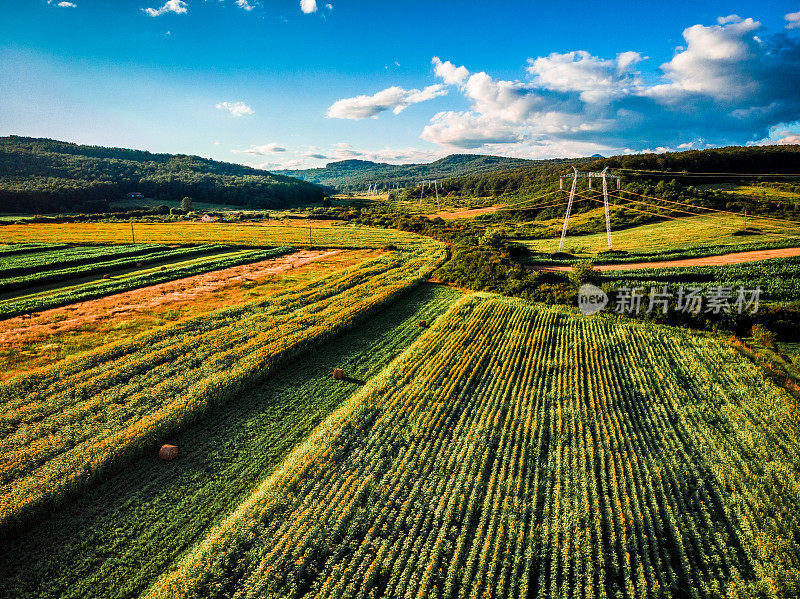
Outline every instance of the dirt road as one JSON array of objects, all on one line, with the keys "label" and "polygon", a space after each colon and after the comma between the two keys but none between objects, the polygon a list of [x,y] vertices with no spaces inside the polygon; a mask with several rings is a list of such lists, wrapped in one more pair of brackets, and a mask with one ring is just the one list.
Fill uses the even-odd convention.
[{"label": "dirt road", "polygon": [[[800,247],[742,252],[697,258],[654,262],[633,263],[598,265],[593,268],[598,271],[613,271],[702,266],[716,266],[736,264],[779,258],[800,256]],[[541,266],[532,268],[539,271],[548,272],[563,272],[572,270],[571,266]]]}]

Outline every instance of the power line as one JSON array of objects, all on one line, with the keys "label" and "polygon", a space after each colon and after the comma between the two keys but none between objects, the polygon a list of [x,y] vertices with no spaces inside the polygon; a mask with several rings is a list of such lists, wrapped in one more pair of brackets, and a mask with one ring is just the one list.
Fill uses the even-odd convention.
[{"label": "power line", "polygon": [[[619,190],[626,193],[654,200],[686,206],[694,208],[735,215],[736,216],[743,216],[739,213],[707,207],[659,198],[654,197],[643,194],[641,194],[627,190]],[[784,222],[791,223],[795,225],[800,225],[800,221],[794,221],[787,219],[774,218],[774,217],[759,216],[756,218],[767,220],[772,220],[778,222]]]},{"label": "power line", "polygon": [[[698,213],[683,209],[660,206],[659,205],[623,197],[613,194],[609,194],[613,197],[628,202],[632,202],[637,204],[641,204],[655,208],[663,209],[667,209],[673,212],[680,212],[688,215],[697,216],[715,216],[714,214],[706,213]],[[741,214],[723,211],[719,211],[740,218],[745,218],[745,226],[746,224],[746,217]],[[781,225],[776,225],[769,223],[762,223],[762,226],[769,226],[778,227]],[[795,228],[798,226],[796,225],[789,225],[788,228]],[[759,220],[759,217],[752,216],[751,219]],[[625,206],[621,205],[617,205],[624,208]],[[782,226],[786,228],[787,224]]]},{"label": "power line", "polygon": [[619,168],[614,168],[613,170],[633,173],[656,174],[660,174],[676,176],[693,177],[785,177],[790,177],[795,178],[800,177],[800,174],[784,173],[756,173],[714,172],[707,173],[682,171],[684,172],[654,170]]},{"label": "power line", "polygon": [[[507,209],[514,211],[526,211],[542,209],[550,207],[562,206],[568,203],[566,200],[554,203],[549,203],[541,204],[530,207],[523,208],[519,208]],[[497,210],[498,212],[507,210],[506,208],[502,208]]]},{"label": "power line", "polygon": [[532,198],[531,198],[514,203],[510,204],[506,204],[501,210],[509,209],[510,207],[526,203],[546,197],[554,194],[559,193],[560,190],[555,190]]},{"label": "power line", "polygon": [[[702,226],[708,226],[737,231],[746,231],[754,234],[769,235],[786,238],[796,239],[800,239],[800,236],[794,235],[789,235],[772,232],[744,229],[713,223],[698,223],[692,216],[678,217],[642,210],[625,205],[615,204],[610,204],[613,206],[645,214],[656,216],[667,219],[679,221],[687,221]],[[577,196],[603,204],[602,200],[585,196],[576,193]],[[628,201],[627,199],[614,196],[616,198]],[[709,215],[698,215],[701,216],[711,216]]]}]

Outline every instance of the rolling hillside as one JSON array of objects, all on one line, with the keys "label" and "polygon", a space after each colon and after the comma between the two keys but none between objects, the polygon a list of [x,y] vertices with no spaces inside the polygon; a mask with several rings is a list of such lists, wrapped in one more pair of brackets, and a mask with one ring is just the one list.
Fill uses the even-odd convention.
[{"label": "rolling hillside", "polygon": [[397,184],[401,187],[414,186],[424,179],[440,179],[493,172],[515,170],[538,165],[559,164],[567,161],[562,159],[538,161],[483,155],[456,154],[427,164],[396,165],[360,160],[348,160],[328,163],[324,168],[288,171],[277,171],[282,174],[301,178],[307,181],[333,187],[345,191],[359,191],[366,190],[370,183],[378,182],[382,185]]},{"label": "rolling hillside", "polygon": [[165,202],[176,202],[186,195],[197,201],[263,208],[285,208],[319,202],[324,198],[324,190],[318,186],[289,177],[243,166],[187,155],[155,154],[146,151],[78,145],[54,140],[10,136],[0,138],[0,212],[42,213],[69,210],[77,210],[89,212],[107,210],[107,201],[121,198],[129,192],[139,192]]}]

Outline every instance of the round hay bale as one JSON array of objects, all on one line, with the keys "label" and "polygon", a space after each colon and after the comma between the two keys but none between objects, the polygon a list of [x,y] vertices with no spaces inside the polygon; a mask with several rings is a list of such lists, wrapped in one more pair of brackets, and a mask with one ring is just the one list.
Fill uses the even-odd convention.
[{"label": "round hay bale", "polygon": [[110,275],[108,274],[104,274],[102,277],[102,279],[110,279]]},{"label": "round hay bale", "polygon": [[336,367],[333,371],[333,379],[338,380],[342,380],[345,378],[345,374],[343,370]]},{"label": "round hay bale", "polygon": [[166,268],[165,266],[161,266],[159,270],[163,271],[167,269]]},{"label": "round hay bale", "polygon": [[420,320],[419,322],[419,326],[425,328],[429,327],[428,326],[428,321],[426,320]]},{"label": "round hay bale", "polygon": [[174,460],[178,457],[179,451],[177,446],[165,444],[160,448],[158,456],[161,460],[168,461]]},{"label": "round hay bale", "polygon": [[143,263],[141,262],[137,262],[136,265],[138,267],[142,267],[143,265]]}]

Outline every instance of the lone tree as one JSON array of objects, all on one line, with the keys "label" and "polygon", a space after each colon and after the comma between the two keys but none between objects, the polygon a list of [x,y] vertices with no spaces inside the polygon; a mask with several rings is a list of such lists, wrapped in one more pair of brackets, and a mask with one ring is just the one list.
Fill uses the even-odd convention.
[{"label": "lone tree", "polygon": [[188,197],[184,197],[181,201],[180,205],[182,210],[186,212],[191,212],[193,208],[193,203],[192,198]]}]

